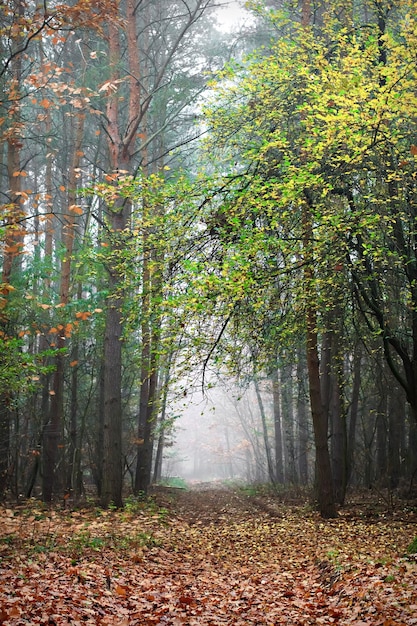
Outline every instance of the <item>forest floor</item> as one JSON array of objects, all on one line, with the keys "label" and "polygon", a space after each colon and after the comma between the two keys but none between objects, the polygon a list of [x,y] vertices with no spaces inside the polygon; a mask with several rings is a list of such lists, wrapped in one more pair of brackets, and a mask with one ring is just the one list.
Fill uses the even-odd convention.
[{"label": "forest floor", "polygon": [[191,490],[158,489],[147,503],[128,500],[124,511],[104,511],[92,507],[78,510],[46,509],[38,502],[0,509],[0,624],[17,626],[30,624],[138,626],[157,625],[269,625],[352,624],[356,626],[409,626],[417,623],[417,558],[406,550],[417,536],[417,508],[401,504],[388,514],[377,502],[352,502],[343,509],[337,519],[324,521],[304,502],[245,492],[240,489],[216,489],[208,487]]}]

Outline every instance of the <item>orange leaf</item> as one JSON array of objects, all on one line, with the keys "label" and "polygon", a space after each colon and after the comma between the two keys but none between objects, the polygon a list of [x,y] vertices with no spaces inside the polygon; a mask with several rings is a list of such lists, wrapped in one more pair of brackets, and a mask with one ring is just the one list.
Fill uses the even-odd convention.
[{"label": "orange leaf", "polygon": [[128,591],[127,590],[126,588],[119,585],[116,585],[115,588],[115,593],[121,596],[127,596]]},{"label": "orange leaf", "polygon": [[410,150],[410,151],[413,156],[417,156],[417,145],[411,145]]},{"label": "orange leaf", "polygon": [[76,318],[79,319],[84,320],[89,319],[87,318],[91,316],[91,313],[88,311],[84,311],[86,312],[77,312],[76,314]]},{"label": "orange leaf", "polygon": [[83,210],[80,206],[76,205],[71,205],[68,210],[78,215],[82,215],[83,211]]},{"label": "orange leaf", "polygon": [[74,360],[70,362],[70,366],[73,367],[74,367],[78,364],[78,360]]}]

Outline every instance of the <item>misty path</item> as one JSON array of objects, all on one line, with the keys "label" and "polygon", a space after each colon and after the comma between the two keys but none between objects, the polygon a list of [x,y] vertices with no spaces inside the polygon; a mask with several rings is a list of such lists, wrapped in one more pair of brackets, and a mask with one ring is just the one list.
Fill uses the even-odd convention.
[{"label": "misty path", "polygon": [[[254,515],[259,514],[262,508],[260,504],[261,499],[253,497],[250,498],[239,489],[213,483],[200,483],[188,490],[172,490],[168,499],[174,512],[191,524],[217,523],[221,522],[228,523],[237,518],[242,519],[252,519]],[[158,502],[164,502],[164,497],[159,493],[156,498]]]},{"label": "misty path", "polygon": [[202,524],[211,522],[216,523],[220,521],[230,523],[237,519],[246,519],[251,520],[255,517],[269,519],[282,518],[288,511],[287,505],[290,500],[301,512],[305,507],[310,507],[304,494],[298,493],[290,496],[289,492],[284,496],[280,497],[272,492],[258,492],[254,489],[235,486],[228,486],[224,483],[214,481],[191,484],[188,489],[183,489],[158,487],[154,489],[153,495],[162,506],[168,505],[176,513],[185,519],[191,524],[196,523]]}]

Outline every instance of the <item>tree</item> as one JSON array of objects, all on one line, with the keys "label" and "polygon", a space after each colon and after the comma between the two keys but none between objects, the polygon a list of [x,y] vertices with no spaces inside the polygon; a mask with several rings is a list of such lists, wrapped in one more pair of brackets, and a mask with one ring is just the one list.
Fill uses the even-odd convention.
[{"label": "tree", "polygon": [[[383,15],[377,12],[375,22],[364,29],[352,32],[343,22],[323,19],[321,32],[291,23],[291,37],[282,37],[274,44],[270,55],[255,57],[248,66],[231,66],[224,74],[225,86],[218,89],[217,102],[208,113],[214,139],[207,145],[214,158],[230,169],[222,184],[228,188],[229,197],[227,205],[220,193],[215,198],[223,208],[214,207],[217,217],[217,236],[229,245],[223,252],[223,269],[228,277],[238,263],[254,289],[252,300],[262,293],[264,276],[278,276],[284,282],[290,274],[293,290],[291,300],[298,313],[304,312],[310,394],[318,462],[320,511],[326,516],[334,514],[330,462],[327,445],[328,418],[320,384],[319,361],[319,337],[330,331],[328,311],[337,311],[337,295],[353,288],[368,327],[381,336],[390,366],[407,391],[411,407],[414,401],[411,383],[414,369],[405,341],[398,338],[399,313],[386,302],[399,302],[388,295],[398,282],[392,272],[401,266],[407,281],[401,284],[414,311],[412,240],[413,196],[404,190],[412,188],[409,166],[412,153],[412,123],[403,124],[404,111],[414,107],[415,25],[402,3],[397,19],[404,15],[403,36],[399,38],[394,30],[381,29]],[[241,302],[248,294],[238,293],[241,281],[235,285],[235,297]],[[413,313],[407,316],[412,349]],[[283,337],[289,327],[284,323],[278,333]],[[397,370],[400,362],[404,365],[404,376]],[[249,272],[245,260],[249,258],[253,261]],[[401,154],[405,164],[398,167]],[[279,14],[272,17],[279,23]],[[292,332],[299,328],[299,319]]]}]

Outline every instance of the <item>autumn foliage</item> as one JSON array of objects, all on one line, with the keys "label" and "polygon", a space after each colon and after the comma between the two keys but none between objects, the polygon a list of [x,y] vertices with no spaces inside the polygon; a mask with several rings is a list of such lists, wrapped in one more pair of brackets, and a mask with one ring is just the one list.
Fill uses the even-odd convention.
[{"label": "autumn foliage", "polygon": [[210,489],[202,491],[178,492],[160,491],[148,502],[130,501],[124,511],[94,509],[53,511],[37,506],[1,510],[0,567],[0,623],[5,625],[42,624],[140,625],[163,624],[241,624],[337,624],[403,626],[417,623],[417,565],[414,556],[406,553],[415,529],[416,511],[399,509],[388,516],[376,503],[360,505],[353,503],[335,520],[324,522],[304,503],[293,504],[263,495],[249,496],[240,491]]}]

